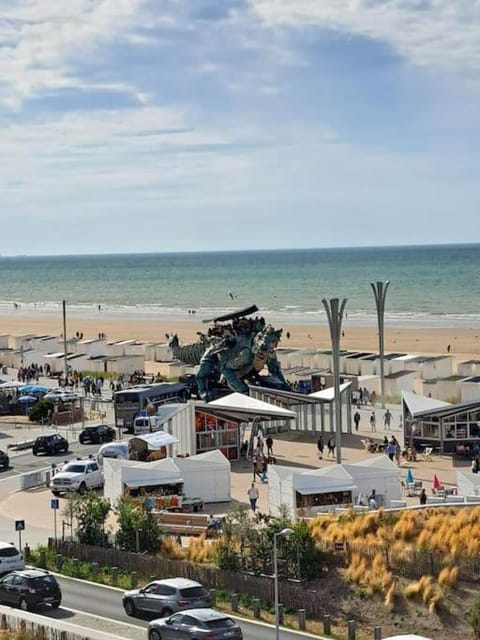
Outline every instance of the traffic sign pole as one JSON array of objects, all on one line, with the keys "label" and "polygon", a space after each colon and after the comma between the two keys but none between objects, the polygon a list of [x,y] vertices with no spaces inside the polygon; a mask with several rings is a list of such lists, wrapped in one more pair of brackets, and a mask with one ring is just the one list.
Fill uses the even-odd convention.
[{"label": "traffic sign pole", "polygon": [[50,502],[51,509],[53,510],[54,518],[54,538],[56,541],[57,537],[57,511],[59,507],[59,501],[57,498],[53,498]]}]

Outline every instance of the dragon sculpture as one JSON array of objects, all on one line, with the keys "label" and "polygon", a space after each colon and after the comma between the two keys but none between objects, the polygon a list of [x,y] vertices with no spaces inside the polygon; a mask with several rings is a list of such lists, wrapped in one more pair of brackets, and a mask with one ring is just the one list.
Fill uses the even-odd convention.
[{"label": "dragon sculpture", "polygon": [[[263,318],[248,319],[242,316],[242,312],[237,312],[221,319],[233,318],[234,322],[227,325],[215,324],[206,334],[198,332],[199,340],[193,344],[181,346],[175,334],[169,344],[174,357],[188,365],[199,365],[196,380],[199,397],[205,400],[209,400],[213,390],[223,382],[233,391],[248,394],[248,383],[288,390],[289,386],[283,375],[275,351],[281,338],[282,330],[276,330],[270,325],[266,325]],[[265,365],[270,375],[259,376]]]}]

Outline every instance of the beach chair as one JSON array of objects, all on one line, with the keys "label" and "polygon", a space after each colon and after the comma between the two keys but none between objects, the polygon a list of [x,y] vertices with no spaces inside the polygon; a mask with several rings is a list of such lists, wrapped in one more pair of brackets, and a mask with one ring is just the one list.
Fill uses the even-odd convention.
[{"label": "beach chair", "polygon": [[433,447],[425,447],[425,448],[422,455],[423,455],[423,460],[425,461],[430,460],[428,461],[432,461],[432,459]]}]

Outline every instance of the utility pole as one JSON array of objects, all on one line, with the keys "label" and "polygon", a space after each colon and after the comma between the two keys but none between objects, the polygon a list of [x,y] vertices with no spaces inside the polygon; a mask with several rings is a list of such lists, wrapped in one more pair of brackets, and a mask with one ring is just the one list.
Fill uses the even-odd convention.
[{"label": "utility pole", "polygon": [[62,302],[63,316],[63,320],[64,354],[64,383],[66,388],[68,377],[68,371],[67,348],[67,337],[66,314],[66,301],[64,299]]}]

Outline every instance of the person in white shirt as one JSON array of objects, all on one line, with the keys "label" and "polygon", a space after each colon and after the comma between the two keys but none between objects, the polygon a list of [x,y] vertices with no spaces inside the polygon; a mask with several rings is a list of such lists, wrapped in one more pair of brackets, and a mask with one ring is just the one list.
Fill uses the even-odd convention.
[{"label": "person in white shirt", "polygon": [[255,514],[257,501],[259,497],[259,493],[257,487],[256,487],[254,482],[253,481],[248,491],[248,498],[249,496],[251,510],[252,510]]}]

